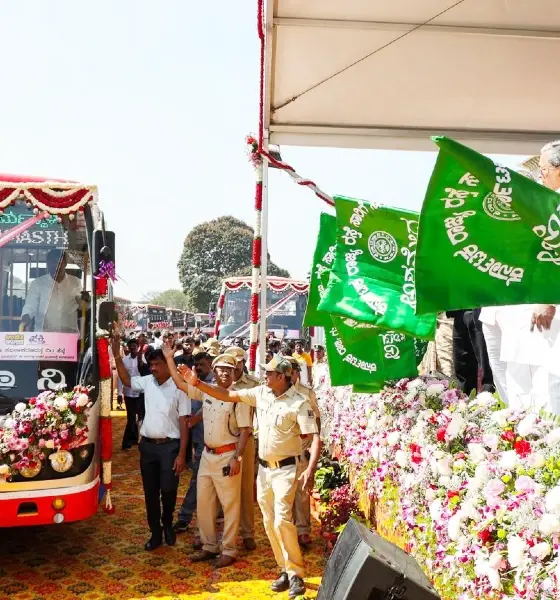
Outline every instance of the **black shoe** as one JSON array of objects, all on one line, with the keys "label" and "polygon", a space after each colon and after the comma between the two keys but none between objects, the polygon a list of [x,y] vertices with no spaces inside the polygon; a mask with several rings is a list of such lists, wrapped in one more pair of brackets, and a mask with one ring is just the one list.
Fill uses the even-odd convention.
[{"label": "black shoe", "polygon": [[145,549],[146,551],[150,551],[154,550],[159,547],[162,543],[162,539],[161,534],[159,536],[153,535],[152,536],[145,545]]},{"label": "black shoe", "polygon": [[289,586],[289,598],[296,598],[299,596],[305,594],[306,588],[302,578],[298,576],[294,576],[290,579]]},{"label": "black shoe", "polygon": [[168,546],[172,546],[175,545],[176,541],[176,533],[171,525],[168,527],[164,527],[164,535],[165,541]]},{"label": "black shoe", "polygon": [[126,450],[130,450],[131,448],[131,446],[130,445],[126,446],[124,444],[121,448],[121,450],[126,451]]},{"label": "black shoe", "polygon": [[188,531],[188,523],[185,521],[179,520],[174,524],[173,528],[176,533],[184,533]]},{"label": "black shoe", "polygon": [[277,592],[282,592],[289,589],[290,585],[290,581],[287,572],[282,572],[277,580],[274,581],[271,586],[272,591]]},{"label": "black shoe", "polygon": [[298,576],[293,576],[289,582],[289,598],[296,598],[299,596],[305,594],[306,588],[302,578]]}]

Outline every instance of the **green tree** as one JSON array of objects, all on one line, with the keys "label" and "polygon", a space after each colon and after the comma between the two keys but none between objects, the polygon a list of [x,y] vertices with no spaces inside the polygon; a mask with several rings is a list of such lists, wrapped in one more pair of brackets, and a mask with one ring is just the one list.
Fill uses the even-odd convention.
[{"label": "green tree", "polygon": [[[179,277],[185,293],[189,298],[193,306],[200,312],[207,312],[210,302],[218,300],[222,279],[226,277],[247,275],[251,275],[253,230],[248,224],[231,216],[223,216],[197,226],[187,235],[178,265]],[[289,272],[268,261],[268,271],[270,275],[289,277]]]},{"label": "green tree", "polygon": [[189,297],[179,289],[169,289],[162,292],[149,292],[146,296],[146,300],[151,303],[169,308],[174,308],[184,310],[191,310],[190,301]]}]

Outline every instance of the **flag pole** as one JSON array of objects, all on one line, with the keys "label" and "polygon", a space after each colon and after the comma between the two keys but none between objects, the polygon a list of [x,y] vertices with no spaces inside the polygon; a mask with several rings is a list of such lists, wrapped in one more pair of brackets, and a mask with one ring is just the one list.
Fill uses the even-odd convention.
[{"label": "flag pole", "polygon": [[[268,159],[263,156],[262,187],[261,237],[261,257],[260,314],[259,337],[259,364],[264,364],[266,360],[267,310],[267,292],[268,288],[267,283],[268,257],[268,185],[269,163]],[[263,146],[268,152],[268,136],[266,133],[263,142]]]}]

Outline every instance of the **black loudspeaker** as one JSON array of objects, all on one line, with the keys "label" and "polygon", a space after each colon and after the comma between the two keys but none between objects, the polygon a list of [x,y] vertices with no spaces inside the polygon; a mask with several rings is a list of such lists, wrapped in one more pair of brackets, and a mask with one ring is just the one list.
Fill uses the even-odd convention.
[{"label": "black loudspeaker", "polygon": [[408,554],[351,518],[337,541],[327,564],[316,600],[432,600],[440,598],[415,560]]}]

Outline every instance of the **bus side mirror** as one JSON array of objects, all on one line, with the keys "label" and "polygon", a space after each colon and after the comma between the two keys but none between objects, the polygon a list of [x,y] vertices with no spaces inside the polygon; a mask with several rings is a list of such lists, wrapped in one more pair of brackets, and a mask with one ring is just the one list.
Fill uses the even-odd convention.
[{"label": "bus side mirror", "polygon": [[106,331],[110,330],[113,324],[118,318],[115,302],[111,301],[104,301],[99,304],[97,318],[98,328]]},{"label": "bus side mirror", "polygon": [[94,274],[98,273],[99,271],[101,261],[115,263],[115,233],[111,231],[94,230],[93,235],[93,241],[92,245],[93,255],[93,270]]}]

